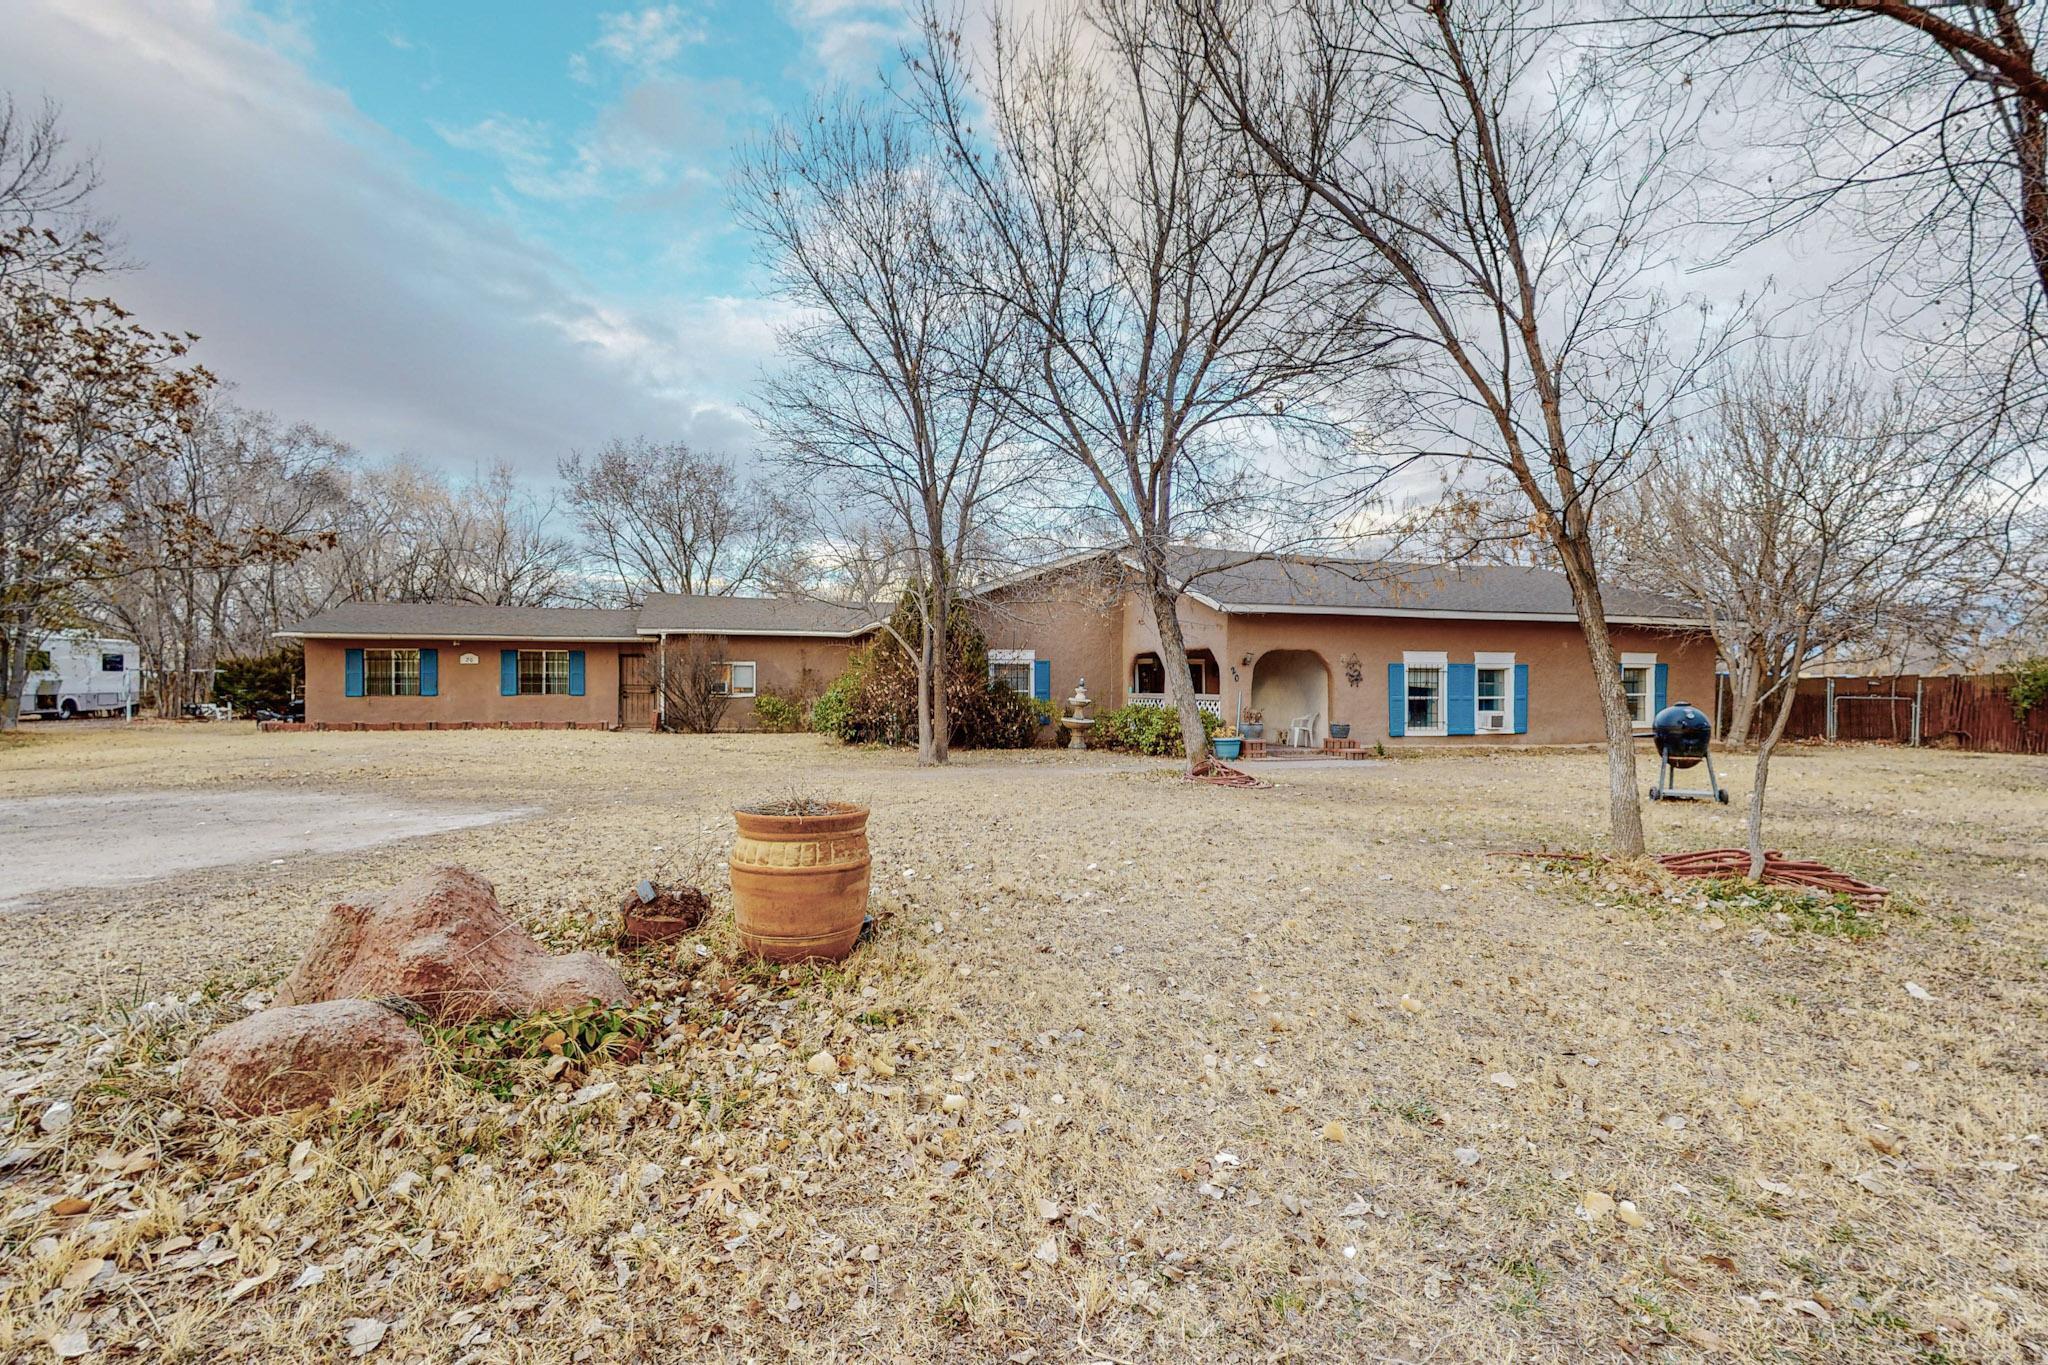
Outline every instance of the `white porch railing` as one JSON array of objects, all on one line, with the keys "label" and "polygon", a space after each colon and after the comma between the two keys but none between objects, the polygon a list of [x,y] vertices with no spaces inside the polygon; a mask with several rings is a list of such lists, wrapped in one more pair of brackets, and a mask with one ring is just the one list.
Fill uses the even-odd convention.
[{"label": "white porch railing", "polygon": [[[1158,693],[1132,693],[1127,696],[1130,705],[1167,708],[1173,704],[1169,695]],[[1198,694],[1196,698],[1198,710],[1221,717],[1221,697],[1216,694]]]}]

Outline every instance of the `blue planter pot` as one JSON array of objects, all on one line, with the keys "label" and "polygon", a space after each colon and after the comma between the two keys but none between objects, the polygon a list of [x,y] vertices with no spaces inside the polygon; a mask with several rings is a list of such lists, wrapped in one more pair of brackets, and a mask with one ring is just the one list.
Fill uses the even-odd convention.
[{"label": "blue planter pot", "polygon": [[1227,760],[1240,758],[1242,750],[1242,742],[1241,738],[1216,738],[1211,741],[1212,750],[1217,758]]}]

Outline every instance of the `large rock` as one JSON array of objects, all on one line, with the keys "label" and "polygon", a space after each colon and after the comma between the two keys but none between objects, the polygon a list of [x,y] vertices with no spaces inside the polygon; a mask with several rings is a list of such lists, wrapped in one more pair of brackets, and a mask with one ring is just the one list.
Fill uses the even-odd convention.
[{"label": "large rock", "polygon": [[424,1067],[426,1051],[419,1035],[394,1011],[373,1001],[348,999],[267,1009],[210,1035],[189,1056],[180,1075],[180,1086],[193,1104],[238,1117],[288,1112],[374,1089],[380,1101],[408,1085]]},{"label": "large rock", "polygon": [[632,997],[613,963],[594,953],[554,957],[500,910],[490,882],[463,868],[446,865],[399,885],[373,904],[333,906],[321,935],[276,996],[279,1005],[359,997],[405,999],[439,1022],[460,1022],[574,1008],[595,1000],[608,1004],[631,1004]]}]

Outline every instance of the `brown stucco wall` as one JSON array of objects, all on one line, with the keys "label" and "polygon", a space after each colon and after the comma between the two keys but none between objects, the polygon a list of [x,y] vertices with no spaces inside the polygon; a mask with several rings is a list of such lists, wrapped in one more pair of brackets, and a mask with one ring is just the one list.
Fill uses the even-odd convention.
[{"label": "brown stucco wall", "polygon": [[[726,660],[756,664],[756,694],[768,692],[811,700],[845,670],[851,652],[865,641],[793,636],[749,636],[731,635],[723,637]],[[759,728],[752,698],[734,698],[728,705],[717,728],[726,731],[745,731]],[[670,635],[665,643],[672,659],[685,647],[684,637]],[[657,643],[651,638],[647,646],[652,653]]]},{"label": "brown stucco wall", "polygon": [[[1046,575],[1012,587],[994,590],[975,601],[973,613],[990,649],[1031,650],[1037,658],[1049,660],[1052,699],[1064,713],[1066,700],[1084,678],[1097,712],[1122,704],[1124,698],[1123,601],[1121,590],[1107,587],[1086,569]],[[1041,726],[1040,743],[1054,744],[1054,726]]]},{"label": "brown stucco wall", "polygon": [[[1227,618],[1228,642],[1218,655],[1227,663],[1223,692],[1225,718],[1235,717],[1240,699],[1247,701],[1260,657],[1272,650],[1311,650],[1325,659],[1330,671],[1329,713],[1319,726],[1319,740],[1331,720],[1351,723],[1353,739],[1414,745],[1595,743],[1605,738],[1591,664],[1576,623],[1296,615],[1232,616]],[[1387,669],[1408,651],[1444,651],[1452,663],[1470,662],[1477,652],[1513,652],[1516,663],[1529,665],[1529,726],[1526,735],[1410,736],[1388,740]],[[1715,650],[1706,635],[1617,626],[1612,631],[1617,652],[1655,654],[1659,663],[1669,664],[1668,701],[1689,700],[1709,710],[1713,699]],[[1342,659],[1355,653],[1361,677],[1355,686],[1348,680]],[[1267,714],[1268,729],[1294,718]]]},{"label": "brown stucco wall", "polygon": [[[1305,651],[1321,659],[1326,677],[1316,683],[1317,739],[1325,738],[1331,720],[1352,724],[1352,739],[1418,746],[1598,743],[1605,739],[1591,666],[1577,623],[1290,614],[1224,614],[1184,596],[1178,605],[1181,627],[1188,650],[1209,649],[1220,664],[1222,715],[1233,722],[1250,701],[1261,658],[1280,650]],[[1158,631],[1148,602],[1139,594],[1101,585],[1084,571],[1025,582],[990,594],[978,611],[990,647],[1029,649],[1052,662],[1053,696],[1064,700],[1084,673],[1099,710],[1124,704],[1129,695],[1133,662],[1139,654],[1159,652]],[[1443,651],[1451,662],[1471,662],[1475,653],[1514,653],[1516,663],[1529,665],[1529,726],[1527,734],[1388,737],[1387,667],[1409,651]],[[1668,701],[1689,701],[1711,710],[1716,652],[1705,633],[1614,626],[1616,652],[1654,654],[1669,667]],[[1269,737],[1295,717],[1271,712],[1265,716]],[[1342,660],[1355,653],[1361,680],[1350,684]]]},{"label": "brown stucco wall", "polygon": [[[306,639],[306,719],[312,725],[537,722],[616,723],[619,709],[619,652],[638,647],[611,642],[541,641],[457,641],[430,639],[325,640]],[[437,697],[346,697],[345,652],[348,648],[433,648],[439,652]],[[521,647],[582,649],[585,655],[585,695],[507,696],[500,695],[500,649]],[[479,662],[466,665],[459,662],[464,654],[474,655]]]}]

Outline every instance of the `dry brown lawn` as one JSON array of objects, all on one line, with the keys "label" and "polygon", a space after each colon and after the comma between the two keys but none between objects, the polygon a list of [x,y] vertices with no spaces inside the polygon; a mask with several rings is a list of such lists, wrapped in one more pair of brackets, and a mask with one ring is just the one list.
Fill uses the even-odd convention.
[{"label": "dry brown lawn", "polygon": [[[238,726],[46,734],[0,747],[0,796],[203,788],[375,794],[425,804],[543,808],[534,818],[360,850],[184,873],[131,891],[73,890],[0,913],[0,1016],[10,1020],[0,1182],[0,1355],[8,1358],[515,1361],[670,1359],[1514,1361],[1583,1359],[2037,1361],[2048,1355],[2048,761],[1871,748],[1791,753],[1776,775],[1776,844],[1894,887],[1901,901],[1854,937],[1627,869],[1574,878],[1488,850],[1598,846],[1605,767],[1595,754],[1446,759],[1279,771],[1269,792],[1188,788],[1160,765],[1091,754],[966,755],[944,772],[807,738],[481,733],[260,736]],[[656,1043],[637,1060],[504,1061],[481,1031],[437,1041],[440,1075],[402,1107],[233,1124],[178,1111],[173,1068],[199,1034],[258,1005],[310,937],[324,905],[453,860],[493,878],[508,909],[557,945],[606,944],[609,909],[638,876],[705,872],[720,910],[732,804],[801,787],[871,802],[879,938],[841,968],[776,974],[740,963],[722,920],[678,952],[626,960]],[[1746,775],[1733,773],[1737,807],[1651,807],[1657,849],[1733,843]],[[45,1106],[77,1091],[70,1127],[43,1133]]]}]

